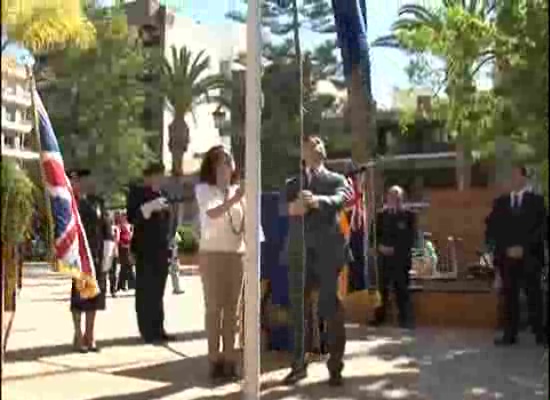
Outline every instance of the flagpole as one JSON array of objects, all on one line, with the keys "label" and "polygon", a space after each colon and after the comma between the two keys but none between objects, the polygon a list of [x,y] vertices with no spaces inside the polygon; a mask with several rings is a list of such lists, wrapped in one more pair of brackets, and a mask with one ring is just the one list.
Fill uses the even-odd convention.
[{"label": "flagpole", "polygon": [[41,179],[44,189],[45,210],[48,227],[47,231],[48,241],[48,259],[47,261],[51,263],[51,267],[54,271],[57,267],[55,249],[55,242],[54,233],[52,228],[54,225],[50,200],[49,194],[47,190],[46,177],[42,162],[42,152],[40,130],[39,118],[36,106],[36,84],[34,75],[31,68],[27,65],[27,75],[30,79],[31,97],[31,104],[33,112],[33,129],[35,134],[37,150],[39,155],[38,161],[40,170]]},{"label": "flagpole", "polygon": [[246,143],[245,155],[246,175],[245,191],[246,195],[247,215],[245,230],[246,237],[245,278],[245,322],[244,331],[245,335],[244,350],[244,399],[249,400],[256,400],[260,398],[260,300],[260,246],[259,234],[260,214],[260,161],[261,99],[261,37],[260,24],[262,0],[249,0],[248,4],[247,25],[247,59],[246,82],[246,123],[245,127]]}]

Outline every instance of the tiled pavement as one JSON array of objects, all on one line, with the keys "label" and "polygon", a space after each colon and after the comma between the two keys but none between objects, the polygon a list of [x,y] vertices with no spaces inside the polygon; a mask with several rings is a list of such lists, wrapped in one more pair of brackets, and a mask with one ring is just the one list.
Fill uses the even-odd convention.
[{"label": "tiled pavement", "polygon": [[[108,300],[108,310],[98,316],[97,340],[103,351],[98,354],[75,354],[70,351],[71,323],[67,300],[70,284],[67,279],[38,269],[27,269],[3,372],[2,398],[10,400],[77,400],[236,399],[240,398],[239,384],[231,384],[214,388],[206,380],[206,343],[202,320],[202,302],[200,280],[192,274],[181,278],[186,294],[173,296],[169,282],[166,296],[167,328],[178,335],[178,341],[165,346],[144,345],[137,339],[132,292]],[[411,337],[395,329],[371,330],[356,326],[348,326],[349,340],[346,355],[345,386],[337,390],[325,385],[326,371],[321,363],[312,364],[308,379],[292,390],[276,384],[285,374],[288,361],[283,354],[268,354],[263,356],[262,399],[419,399],[442,400],[477,399],[536,400],[548,399],[547,362],[543,361],[543,350],[535,346],[531,337],[526,335],[518,347],[511,349],[496,349],[491,345],[492,333],[420,329]]]}]

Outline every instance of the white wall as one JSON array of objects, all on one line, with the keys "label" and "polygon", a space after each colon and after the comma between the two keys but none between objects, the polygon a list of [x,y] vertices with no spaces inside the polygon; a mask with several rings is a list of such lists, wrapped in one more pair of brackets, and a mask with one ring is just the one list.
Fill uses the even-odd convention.
[{"label": "white wall", "polygon": [[[171,46],[175,45],[178,49],[185,45],[194,55],[204,49],[211,60],[211,66],[209,74],[215,74],[220,73],[220,63],[231,58],[244,49],[245,37],[241,27],[233,24],[212,26],[198,24],[189,18],[182,16],[176,16],[173,26],[166,31],[166,40],[165,55],[170,61],[172,57]],[[190,131],[190,143],[188,151],[183,158],[190,161],[196,153],[205,153],[210,147],[221,143],[221,139],[218,131],[215,126],[212,114],[216,108],[216,104],[207,104],[196,107],[194,116],[190,114],[186,118]],[[168,129],[173,117],[168,105],[164,112],[164,126],[163,135],[164,139],[163,158],[164,165],[169,169],[171,164],[171,155],[168,149]]]}]

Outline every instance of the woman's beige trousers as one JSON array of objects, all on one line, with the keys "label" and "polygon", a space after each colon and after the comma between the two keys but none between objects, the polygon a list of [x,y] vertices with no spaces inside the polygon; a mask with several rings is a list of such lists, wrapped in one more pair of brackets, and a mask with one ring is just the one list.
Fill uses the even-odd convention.
[{"label": "woman's beige trousers", "polygon": [[[199,262],[200,271],[203,287],[205,310],[205,325],[208,341],[208,357],[211,362],[225,361],[236,362],[235,347],[237,327],[237,308],[242,287],[243,273],[243,255],[238,253],[208,252],[201,252]],[[220,338],[224,349],[220,352]]]}]

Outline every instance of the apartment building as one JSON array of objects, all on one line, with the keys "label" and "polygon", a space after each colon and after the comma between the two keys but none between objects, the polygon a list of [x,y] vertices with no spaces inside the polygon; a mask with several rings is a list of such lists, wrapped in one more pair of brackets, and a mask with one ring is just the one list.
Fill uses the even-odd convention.
[{"label": "apartment building", "polygon": [[38,154],[33,147],[34,140],[33,135],[33,113],[30,86],[30,81],[28,78],[26,67],[18,62],[15,56],[3,55],[1,61],[2,99],[2,109],[1,150],[2,156],[20,159],[38,159]]}]

